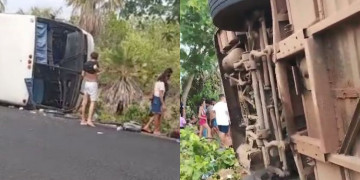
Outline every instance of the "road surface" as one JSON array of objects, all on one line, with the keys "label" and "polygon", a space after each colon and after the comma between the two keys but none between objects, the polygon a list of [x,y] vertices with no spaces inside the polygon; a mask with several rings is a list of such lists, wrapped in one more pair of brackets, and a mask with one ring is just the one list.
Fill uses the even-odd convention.
[{"label": "road surface", "polygon": [[106,128],[93,128],[80,126],[78,121],[66,119],[53,118],[39,114],[33,114],[28,111],[22,111],[5,107],[0,107],[0,179],[3,180],[179,180],[179,144],[175,142],[135,133],[114,130]]}]

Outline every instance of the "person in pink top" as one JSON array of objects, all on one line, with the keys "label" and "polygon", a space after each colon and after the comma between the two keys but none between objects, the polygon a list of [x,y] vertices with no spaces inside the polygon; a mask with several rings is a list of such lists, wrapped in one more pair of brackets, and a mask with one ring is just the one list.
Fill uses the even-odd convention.
[{"label": "person in pink top", "polygon": [[203,131],[206,129],[208,133],[207,132],[207,137],[210,138],[211,138],[211,130],[207,122],[206,107],[206,103],[204,99],[203,101],[200,107],[199,106],[199,111],[198,115],[200,128],[199,136],[202,137]]},{"label": "person in pink top", "polygon": [[186,125],[186,121],[184,117],[180,117],[180,129],[184,129]]}]

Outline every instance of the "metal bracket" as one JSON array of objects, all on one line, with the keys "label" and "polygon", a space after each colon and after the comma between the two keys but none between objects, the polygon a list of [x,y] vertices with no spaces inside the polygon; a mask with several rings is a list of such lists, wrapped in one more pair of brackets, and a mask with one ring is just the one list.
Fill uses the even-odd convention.
[{"label": "metal bracket", "polygon": [[317,139],[306,136],[301,136],[297,134],[293,135],[291,137],[292,142],[296,145],[295,146],[296,150],[300,153],[318,160],[324,162],[326,161],[325,156],[325,155],[320,149],[320,141]]},{"label": "metal bracket", "polygon": [[250,71],[258,69],[257,68],[256,62],[254,61],[247,61],[245,62],[244,63],[245,67],[247,71]]},{"label": "metal bracket", "polygon": [[257,128],[256,135],[257,135],[259,139],[266,139],[270,134],[269,130],[265,129],[260,129],[262,130],[258,129]]},{"label": "metal bracket", "polygon": [[330,16],[323,20],[313,25],[306,29],[305,28],[305,33],[307,37],[309,37],[317,34],[335,26],[344,21],[355,16],[355,15],[359,15],[360,11],[360,3],[353,3],[353,4],[349,6],[349,8],[342,10],[338,12],[334,15]]},{"label": "metal bracket", "polygon": [[304,51],[305,38],[302,30],[296,32],[290,36],[283,40],[278,43],[279,44],[278,48],[279,52],[276,54],[277,60],[287,58],[285,57],[291,56],[299,52]]},{"label": "metal bracket", "polygon": [[250,82],[244,81],[241,79],[240,78],[238,79],[235,78],[230,75],[226,74],[224,74],[224,77],[230,80],[230,83],[232,81],[236,82],[236,85],[238,85],[242,86],[248,83]]}]

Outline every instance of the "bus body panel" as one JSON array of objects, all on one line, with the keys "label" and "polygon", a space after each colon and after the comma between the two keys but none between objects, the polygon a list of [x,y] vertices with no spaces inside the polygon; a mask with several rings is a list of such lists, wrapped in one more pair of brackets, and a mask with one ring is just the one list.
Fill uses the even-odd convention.
[{"label": "bus body panel", "polygon": [[36,16],[0,14],[0,20],[1,24],[0,33],[0,101],[17,105],[26,105],[29,98],[29,93],[24,79],[32,78],[32,76],[34,57],[36,22]]},{"label": "bus body panel", "polygon": [[95,48],[93,36],[89,33],[84,30],[81,31],[85,34],[87,41],[87,60],[91,59],[90,58],[90,54],[94,51]]},{"label": "bus body panel", "polygon": [[[76,29],[82,33],[85,39],[84,43],[85,53],[84,62],[90,59],[90,55],[94,50],[94,40],[91,34],[73,25],[54,20],[39,18],[35,16],[28,15],[8,14],[0,14],[0,83],[0,102],[8,104],[21,106],[32,105],[36,105],[33,101],[30,93],[35,90],[34,87],[36,84],[31,83],[35,77],[35,70],[37,66],[35,53],[36,49],[36,24],[40,21],[44,23],[51,23],[63,28],[69,28],[71,31]],[[74,99],[70,100],[70,103],[78,101],[82,96],[74,95],[80,90],[70,90],[75,93],[75,94],[71,95]],[[56,89],[50,89],[50,91],[59,91]],[[59,109],[51,106],[47,107]]]}]

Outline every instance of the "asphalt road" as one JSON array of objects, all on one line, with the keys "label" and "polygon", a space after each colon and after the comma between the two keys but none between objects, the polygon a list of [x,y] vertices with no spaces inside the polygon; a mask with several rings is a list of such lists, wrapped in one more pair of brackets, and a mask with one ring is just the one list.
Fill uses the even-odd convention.
[{"label": "asphalt road", "polygon": [[80,126],[78,121],[66,119],[52,118],[39,114],[33,114],[28,111],[22,111],[5,107],[0,107],[0,180],[179,180],[179,144],[175,142],[135,133],[114,130],[100,127],[94,128]]}]

